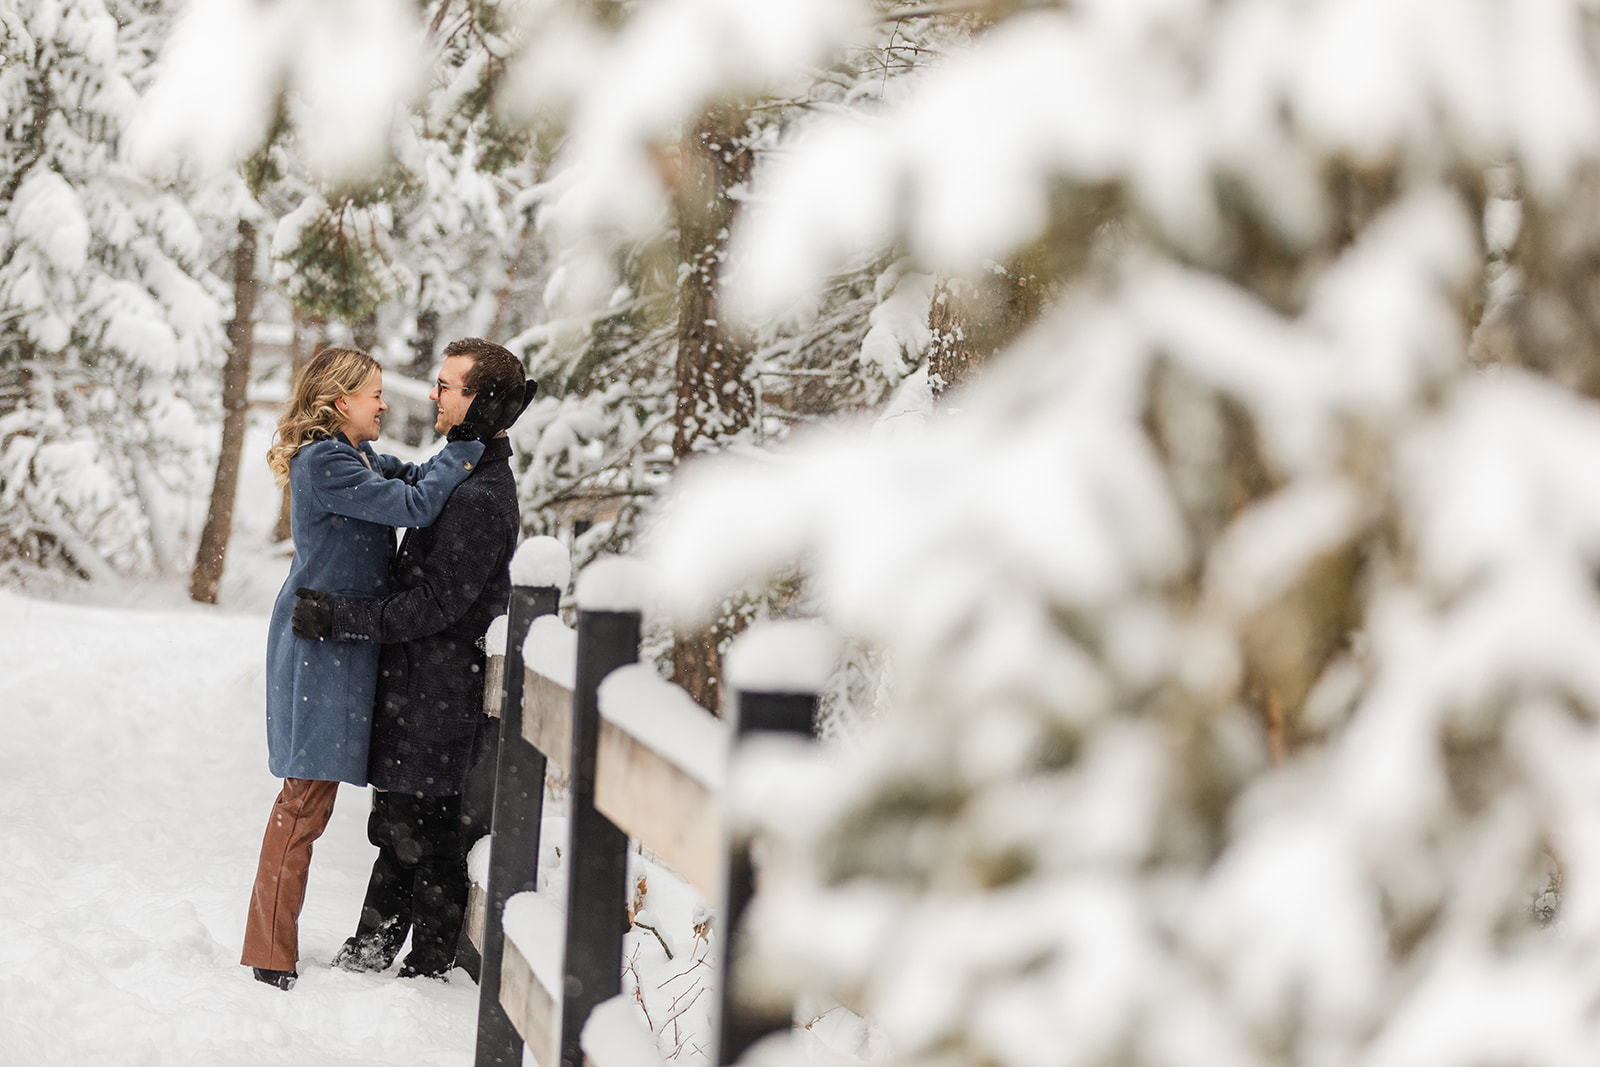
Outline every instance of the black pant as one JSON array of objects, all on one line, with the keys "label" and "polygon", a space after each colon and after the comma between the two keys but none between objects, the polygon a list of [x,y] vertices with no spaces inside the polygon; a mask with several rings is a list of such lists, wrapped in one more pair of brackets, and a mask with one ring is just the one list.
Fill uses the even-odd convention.
[{"label": "black pant", "polygon": [[380,849],[369,882],[356,937],[386,968],[410,932],[413,946],[402,968],[405,973],[442,975],[452,967],[462,927],[468,891],[460,796],[424,797],[376,790],[368,826],[368,840]]}]

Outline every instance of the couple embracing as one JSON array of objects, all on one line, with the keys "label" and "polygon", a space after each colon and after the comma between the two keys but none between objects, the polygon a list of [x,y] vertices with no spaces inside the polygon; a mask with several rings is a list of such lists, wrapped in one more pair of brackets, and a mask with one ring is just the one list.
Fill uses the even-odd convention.
[{"label": "couple embracing", "polygon": [[[479,642],[493,618],[506,609],[519,522],[506,430],[527,406],[535,389],[516,356],[492,342],[471,338],[450,343],[431,396],[438,408],[436,428],[448,442],[434,458],[417,466],[374,451],[384,404],[380,365],[359,349],[329,348],[317,354],[298,378],[267,459],[278,484],[289,486],[294,560],[271,617],[267,650],[267,729],[270,772],[284,780],[266,828],[248,914],[241,960],[260,981],[288,990],[298,977],[298,923],[313,844],[328,825],[340,781],[375,787],[367,837],[379,849],[356,931],[332,961],[351,970],[385,970],[411,936],[401,975],[443,977],[453,965],[468,893],[461,802],[468,769],[485,744],[482,710],[485,656]],[[392,528],[408,528],[396,552]]]}]

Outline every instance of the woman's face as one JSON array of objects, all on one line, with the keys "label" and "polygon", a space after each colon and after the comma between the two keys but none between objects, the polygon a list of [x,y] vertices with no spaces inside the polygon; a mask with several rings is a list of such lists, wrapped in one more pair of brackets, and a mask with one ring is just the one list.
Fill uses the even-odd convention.
[{"label": "woman's face", "polygon": [[362,388],[355,393],[340,398],[334,403],[344,416],[341,432],[354,445],[376,440],[380,433],[380,416],[389,408],[382,398],[382,372],[376,369]]}]

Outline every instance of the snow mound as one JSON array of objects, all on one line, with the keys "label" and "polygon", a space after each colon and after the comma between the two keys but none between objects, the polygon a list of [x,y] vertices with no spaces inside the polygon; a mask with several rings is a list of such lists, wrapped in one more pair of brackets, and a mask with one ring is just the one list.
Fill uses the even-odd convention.
[{"label": "snow mound", "polygon": [[571,560],[569,550],[556,537],[538,536],[527,539],[518,547],[511,562],[512,584],[523,587],[541,587],[565,590],[571,575]]}]

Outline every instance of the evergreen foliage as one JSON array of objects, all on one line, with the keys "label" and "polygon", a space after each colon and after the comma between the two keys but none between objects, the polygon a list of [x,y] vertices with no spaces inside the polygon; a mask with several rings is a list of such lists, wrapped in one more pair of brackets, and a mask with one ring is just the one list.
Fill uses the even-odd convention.
[{"label": "evergreen foliage", "polygon": [[[312,215],[291,244],[278,255],[277,275],[294,304],[307,316],[356,323],[370,316],[394,287],[388,270],[386,211],[365,209],[348,200],[335,208],[309,196],[298,212]],[[284,228],[280,228],[278,238],[285,236]]]},{"label": "evergreen foliage", "polygon": [[[577,540],[578,561],[636,546],[638,524],[665,483],[671,465],[678,301],[684,280],[673,199],[683,191],[679,126],[664,126],[636,161],[655,181],[644,208],[596,204],[613,176],[588,171],[581,147],[588,118],[575,104],[586,70],[595,77],[629,49],[629,4],[556,3],[512,10],[517,48],[505,62],[504,106],[551,145],[548,177],[527,198],[551,261],[540,322],[512,342],[542,382],[541,397],[516,431],[529,459],[518,480],[529,530],[549,533],[573,515],[605,515]],[[695,448],[736,449],[781,440],[795,427],[829,418],[879,410],[926,354],[927,297],[916,307],[916,279],[899,291],[898,304],[879,313],[879,304],[894,300],[905,267],[888,247],[866,249],[806,303],[747,327],[755,416],[740,432],[709,437]],[[787,132],[809,114],[851,104],[868,107],[893,93],[917,53],[962,32],[961,25],[920,23],[914,28],[889,26],[804,79],[747,100],[747,120],[730,152],[749,151],[758,173],[768,153],[783,153]],[[555,56],[584,57],[584,62],[553,62]],[[723,258],[720,272],[738,269]]]},{"label": "evergreen foliage", "polygon": [[0,7],[7,31],[0,62],[0,382],[0,566],[61,568],[83,575],[141,571],[156,559],[164,496],[204,483],[207,448],[198,424],[212,415],[217,390],[208,373],[221,363],[227,290],[210,268],[214,222],[197,212],[176,188],[160,188],[134,175],[116,157],[162,20],[154,5],[102,0],[41,0]]},{"label": "evergreen foliage", "polygon": [[[771,992],[843,1002],[875,1020],[889,1062],[1000,1064],[1581,1063],[1595,1055],[1595,792],[1589,785],[1600,744],[1593,658],[1600,537],[1589,490],[1572,479],[1597,453],[1592,310],[1595,174],[1600,172],[1600,77],[1592,22],[1581,3],[1172,3],[987,6],[988,24],[883,112],[824,117],[755,191],[763,210],[745,221],[743,285],[759,315],[811,290],[843,260],[853,236],[890,235],[917,270],[972,278],[1020,255],[1052,294],[1040,322],[1004,351],[915,442],[853,437],[687,483],[658,539],[663,572],[703,612],[728,590],[798,562],[829,620],[888,659],[886,711],[850,752],[751,765],[745,802],[783,852],[750,920]],[[771,1063],[812,1062],[804,1039],[766,1050]]]},{"label": "evergreen foliage", "polygon": [[[1599,517],[1589,484],[1600,459],[1596,204],[1600,204],[1600,37],[1582,0],[1088,0],[1073,3],[684,0],[471,2],[426,8],[437,79],[390,140],[398,179],[370,196],[308,179],[276,242],[297,301],[349,318],[397,295],[456,331],[508,336],[546,387],[516,430],[527,523],[589,522],[577,552],[649,547],[688,614],[742,619],[767,591],[815,606],[861,650],[837,697],[881,710],[846,751],[755,766],[746,809],[788,859],[769,868],[753,929],[770,990],[847,1004],[875,1020],[894,1061],[1167,1065],[1586,1063],[1594,1059],[1600,905],[1600,673]],[[92,447],[133,395],[159,418],[164,385],[200,361],[152,342],[144,309],[174,278],[210,294],[160,197],[108,192],[91,165],[117,132],[116,35],[93,0],[6,8],[7,48],[1,359],[4,507],[36,551],[116,530],[117,478],[54,478],[135,453]],[[757,155],[719,278],[749,315],[755,418],[721,444],[745,462],[687,464],[659,507],[670,466],[683,129],[729,100],[751,109],[737,146]],[[933,411],[928,349],[978,368]],[[803,1038],[765,1051],[777,1063],[812,1061]],[[959,314],[929,316],[941,294],[975,297]],[[834,417],[858,410],[887,416],[853,432]],[[168,259],[138,256],[143,224]],[[982,310],[1030,305],[998,328]]]}]

